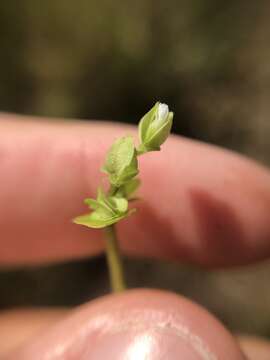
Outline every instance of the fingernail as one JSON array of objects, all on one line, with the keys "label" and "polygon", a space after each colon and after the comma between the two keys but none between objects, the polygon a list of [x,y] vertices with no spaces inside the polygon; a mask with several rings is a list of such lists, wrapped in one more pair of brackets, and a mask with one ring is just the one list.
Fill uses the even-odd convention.
[{"label": "fingernail", "polygon": [[133,326],[125,329],[118,329],[102,335],[97,338],[95,342],[91,344],[81,359],[86,360],[108,359],[113,360],[125,359],[126,360],[160,360],[164,359],[171,360],[177,359],[200,360],[213,360],[217,358],[207,350],[200,341],[191,335],[184,332],[178,331],[169,327],[159,326],[152,327],[142,326],[138,328]]}]

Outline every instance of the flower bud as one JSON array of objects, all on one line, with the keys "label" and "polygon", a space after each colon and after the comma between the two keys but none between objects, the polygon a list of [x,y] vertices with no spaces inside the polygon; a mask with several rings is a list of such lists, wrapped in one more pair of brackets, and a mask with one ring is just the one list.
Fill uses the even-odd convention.
[{"label": "flower bud", "polygon": [[139,124],[139,136],[141,144],[138,149],[138,152],[141,153],[160,150],[160,147],[165,141],[169,135],[171,130],[173,117],[173,112],[169,112],[169,109],[167,105],[162,103],[157,102],[153,108],[142,118]]}]

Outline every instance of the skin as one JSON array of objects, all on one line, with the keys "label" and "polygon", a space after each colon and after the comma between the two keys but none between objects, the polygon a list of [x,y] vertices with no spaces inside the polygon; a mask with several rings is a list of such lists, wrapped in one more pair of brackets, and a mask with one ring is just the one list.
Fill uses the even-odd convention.
[{"label": "skin", "polygon": [[[252,161],[231,152],[216,147],[172,135],[159,153],[151,153],[139,159],[143,184],[139,194],[143,200],[137,205],[139,212],[118,224],[121,247],[125,253],[134,256],[147,256],[189,262],[210,267],[227,267],[247,264],[268,258],[270,254],[270,175],[268,170]],[[1,266],[13,266],[60,261],[97,254],[103,251],[102,232],[88,229],[72,224],[71,219],[85,211],[83,199],[88,196],[93,196],[100,181],[99,169],[108,148],[115,139],[123,135],[135,134],[134,127],[105,123],[64,122],[2,114],[0,118],[0,175],[1,181],[0,196]],[[181,296],[156,290],[132,290],[119,295],[109,295],[72,310],[62,309],[50,309],[10,311],[0,315],[0,359],[38,359],[42,360],[83,359],[133,359],[137,358],[154,359],[245,359],[241,346],[250,359],[262,360],[270,357],[268,342],[252,338],[236,339],[207,311]]]}]

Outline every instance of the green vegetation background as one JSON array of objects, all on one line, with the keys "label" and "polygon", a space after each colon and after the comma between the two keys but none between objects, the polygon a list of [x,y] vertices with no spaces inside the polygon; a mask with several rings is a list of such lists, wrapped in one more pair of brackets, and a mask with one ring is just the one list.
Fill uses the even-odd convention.
[{"label": "green vegetation background", "polygon": [[[269,100],[270,80],[270,30],[269,25],[270,5],[267,0],[256,1],[232,0],[222,2],[217,0],[145,0],[112,2],[108,0],[46,1],[26,0],[0,1],[0,110],[52,117],[78,118],[89,119],[106,119],[135,123],[156,99],[167,102],[176,113],[174,132],[218,144],[243,153],[270,165],[270,104]],[[270,294],[269,281],[270,267],[268,263],[242,270],[211,272],[149,261],[132,261],[127,264],[130,285],[162,287],[181,292],[206,306],[234,330],[260,334],[270,335]],[[107,291],[107,276],[103,257],[94,260],[62,265],[8,272],[3,269],[0,273],[0,307],[22,305],[71,305],[80,303]]]}]

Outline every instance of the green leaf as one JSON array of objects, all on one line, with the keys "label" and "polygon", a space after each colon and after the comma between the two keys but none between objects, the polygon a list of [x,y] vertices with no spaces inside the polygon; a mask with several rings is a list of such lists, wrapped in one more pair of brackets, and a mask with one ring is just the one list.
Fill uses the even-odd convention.
[{"label": "green leaf", "polygon": [[103,191],[101,187],[98,188],[97,201],[100,207],[101,207],[112,214],[113,214],[117,213],[115,212],[113,204],[111,203],[109,199]]},{"label": "green leaf", "polygon": [[127,212],[128,208],[128,202],[126,198],[120,197],[122,198],[118,197],[114,196],[115,197],[110,197],[109,199],[113,206],[116,213],[123,214]]},{"label": "green leaf", "polygon": [[134,194],[140,186],[141,182],[138,178],[133,178],[120,187],[116,193],[116,196],[119,197],[123,197],[128,199],[128,200],[132,199]]},{"label": "green leaf", "polygon": [[102,170],[108,174],[110,182],[113,186],[119,187],[134,177],[138,174],[138,165],[136,149],[135,148],[132,137],[123,137],[115,142],[110,149],[108,154],[106,158],[105,164]]},{"label": "green leaf", "polygon": [[135,178],[133,179],[132,179],[124,185],[125,191],[125,195],[128,199],[136,192],[139,187],[141,183],[140,179],[136,178]]},{"label": "green leaf", "polygon": [[100,202],[106,201],[106,195],[101,186],[99,186],[97,190],[97,201]]},{"label": "green leaf", "polygon": [[90,214],[88,214],[76,217],[73,221],[74,223],[86,226],[92,228],[103,228],[107,226],[111,225],[119,221],[128,215],[116,216],[112,216],[108,214],[103,213],[97,210],[98,211],[94,211]]},{"label": "green leaf", "polygon": [[82,215],[75,218],[73,222],[77,224],[92,228],[103,228],[118,222],[123,219],[129,216],[137,210],[133,208],[127,211],[127,203],[126,199],[115,198],[114,201],[116,201],[118,207],[119,213],[113,214],[102,207],[100,207],[96,210],[88,214]]},{"label": "green leaf", "polygon": [[84,203],[88,205],[91,209],[95,210],[99,207],[99,203],[95,200],[90,198],[88,198],[84,200]]},{"label": "green leaf", "polygon": [[173,119],[173,113],[169,111],[167,104],[162,104],[158,102],[141,120],[139,124],[139,136],[141,143],[138,149],[138,154],[144,153],[150,151],[155,151],[160,150],[160,147],[165,141],[169,135],[171,130]]},{"label": "green leaf", "polygon": [[78,224],[93,228],[102,228],[113,224],[130,215],[132,211],[128,209],[128,203],[127,199],[123,197],[111,196],[107,196],[104,192],[100,186],[98,189],[97,200],[91,199],[86,199],[85,202],[90,208],[94,210],[91,213],[76,217],[73,221]]}]

